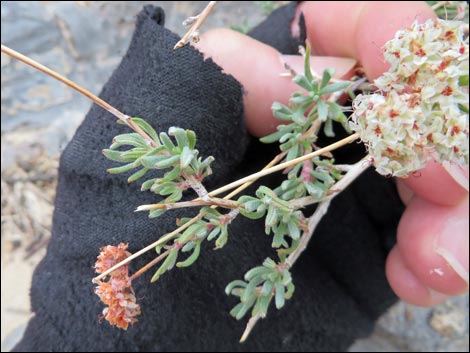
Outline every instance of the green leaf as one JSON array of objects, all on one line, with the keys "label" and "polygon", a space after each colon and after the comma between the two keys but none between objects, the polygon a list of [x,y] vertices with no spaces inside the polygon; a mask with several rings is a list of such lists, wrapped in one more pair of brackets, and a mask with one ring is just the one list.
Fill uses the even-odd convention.
[{"label": "green leaf", "polygon": [[244,304],[236,316],[236,319],[239,320],[244,317],[249,310],[253,305],[256,300],[256,296],[253,296],[248,302],[244,303]]},{"label": "green leaf", "polygon": [[283,131],[278,131],[274,133],[261,138],[260,139],[261,142],[264,143],[271,143],[276,142],[286,133]]},{"label": "green leaf", "polygon": [[142,168],[142,169],[138,171],[131,175],[128,179],[128,183],[134,182],[142,177],[147,173],[148,169],[146,168]]},{"label": "green leaf", "polygon": [[194,249],[196,245],[196,242],[195,241],[191,241],[187,243],[186,243],[181,250],[183,253],[188,252]]},{"label": "green leaf", "polygon": [[178,188],[177,184],[173,182],[163,182],[165,183],[158,184],[154,184],[151,189],[152,192],[162,195],[169,195],[175,192]]},{"label": "green leaf", "polygon": [[169,152],[173,152],[173,151],[176,147],[173,143],[170,138],[166,133],[162,132],[159,136],[162,143],[167,149]]},{"label": "green leaf", "polygon": [[173,268],[176,262],[178,254],[178,250],[176,249],[171,249],[169,253],[165,260],[158,270],[155,273],[151,280],[152,283],[158,280],[161,276],[161,275],[170,270]]},{"label": "green leaf", "polygon": [[303,75],[296,75],[293,79],[293,81],[294,83],[308,91],[312,90],[312,86],[311,81],[310,81]]},{"label": "green leaf", "polygon": [[326,68],[323,72],[322,80],[320,88],[322,89],[328,85],[328,84],[335,72],[335,69],[333,68]]},{"label": "green leaf", "polygon": [[129,171],[129,170],[137,168],[134,165],[134,163],[130,163],[119,167],[117,167],[108,169],[107,172],[111,174],[117,174]]},{"label": "green leaf", "polygon": [[220,227],[215,227],[209,234],[207,238],[208,241],[211,241],[220,233],[221,229]]},{"label": "green leaf", "polygon": [[221,227],[221,233],[217,240],[216,241],[215,246],[216,244],[216,249],[218,249],[223,248],[226,244],[228,240],[228,231],[226,226],[222,226],[224,227]]},{"label": "green leaf", "polygon": [[152,178],[154,179],[150,179],[142,183],[141,190],[142,191],[146,191],[150,189],[158,178]]},{"label": "green leaf", "polygon": [[163,178],[161,179],[167,181],[171,181],[181,176],[181,170],[180,166],[176,166],[170,171],[165,173]]},{"label": "green leaf", "polygon": [[347,118],[346,116],[341,109],[339,105],[333,102],[326,102],[328,106],[331,113],[332,119],[337,122],[341,123],[345,123],[347,122]]},{"label": "green leaf", "polygon": [[[240,208],[239,210],[242,215],[250,219],[252,219],[254,220],[262,218],[265,214],[265,208],[259,211],[258,209],[259,209],[261,205],[260,204],[256,210],[257,211],[248,211],[248,210],[244,208]],[[249,202],[253,202],[255,201],[251,201]]]},{"label": "green leaf", "polygon": [[295,240],[297,240],[300,236],[300,230],[298,226],[293,221],[289,221],[288,224],[288,228],[290,237]]},{"label": "green leaf", "polygon": [[145,148],[147,151],[150,147],[146,140],[137,133],[129,133],[127,134],[122,134],[118,135],[113,138],[113,144],[116,145],[122,146],[123,145],[129,145],[131,146]]},{"label": "green leaf", "polygon": [[143,166],[149,169],[154,169],[157,162],[159,162],[167,158],[168,158],[168,156],[162,155],[154,155],[152,156],[145,156],[141,158],[141,162]]},{"label": "green leaf", "polygon": [[134,148],[132,149],[127,151],[123,151],[121,154],[122,157],[126,159],[135,160],[136,160],[143,156],[147,154],[148,150],[141,148]]},{"label": "green leaf", "polygon": [[183,233],[179,240],[180,243],[184,243],[189,240],[190,237],[203,228],[205,228],[205,226],[204,222],[198,222],[194,224],[193,224],[186,229]]},{"label": "green leaf", "polygon": [[250,302],[252,297],[256,297],[257,293],[256,292],[256,287],[264,281],[261,277],[256,277],[248,283],[242,296],[241,297],[241,301],[244,302]]},{"label": "green leaf", "polygon": [[246,281],[250,281],[254,278],[260,276],[262,276],[271,272],[272,272],[272,270],[263,266],[260,266],[253,268],[246,273],[244,277],[244,278]]},{"label": "green leaf", "polygon": [[274,225],[277,221],[277,217],[278,217],[277,213],[277,209],[274,206],[270,205],[268,209],[268,212],[266,217],[265,224],[266,226],[270,226]]},{"label": "green leaf", "polygon": [[333,124],[331,119],[327,119],[324,125],[324,132],[326,136],[330,137],[334,137],[335,135],[335,134],[333,130]]},{"label": "green leaf", "polygon": [[285,234],[284,232],[278,229],[274,232],[273,242],[272,243],[272,247],[277,248],[281,247],[285,242],[284,236]]},{"label": "green leaf", "polygon": [[291,299],[294,293],[295,289],[295,285],[291,282],[287,285],[287,290],[285,295],[285,299],[287,300]]},{"label": "green leaf", "polygon": [[338,91],[343,90],[350,85],[350,82],[348,81],[344,81],[346,82],[339,82],[331,84],[327,86],[320,90],[319,94],[321,95],[330,94]]},{"label": "green leaf", "polygon": [[149,218],[155,218],[160,216],[166,212],[166,210],[164,209],[159,209],[157,210],[153,210],[149,211]]},{"label": "green leaf", "polygon": [[188,167],[195,155],[194,151],[189,148],[188,146],[184,146],[182,151],[180,160],[181,165],[181,169]]},{"label": "green leaf", "polygon": [[231,282],[226,286],[225,291],[226,295],[230,295],[232,291],[235,287],[239,287],[246,288],[247,284],[247,283],[241,280],[236,280]]},{"label": "green leaf", "polygon": [[263,296],[259,298],[259,311],[263,317],[264,316],[265,316],[268,310],[270,302],[272,298],[272,295],[268,295],[270,296]]},{"label": "green leaf", "polygon": [[179,146],[182,150],[185,146],[189,147],[189,143],[186,132],[184,129],[176,127],[170,127],[169,131],[168,129],[168,134],[175,137],[177,142],[178,148]]},{"label": "green leaf", "polygon": [[194,131],[190,130],[186,130],[186,133],[188,141],[188,146],[190,149],[194,149],[196,145],[196,135]]},{"label": "green leaf", "polygon": [[236,318],[241,310],[244,306],[244,303],[238,303],[230,312],[230,314],[231,316]]},{"label": "green leaf", "polygon": [[153,141],[157,143],[157,145],[160,144],[159,141],[156,131],[154,130],[152,126],[143,119],[139,118],[132,118],[132,122],[133,121],[145,132],[151,137]]},{"label": "green leaf", "polygon": [[106,158],[110,159],[110,160],[123,163],[128,162],[134,161],[135,159],[136,158],[131,158],[124,156],[122,151],[117,151],[109,149],[105,149],[102,151]]},{"label": "green leaf", "polygon": [[318,117],[321,121],[325,122],[327,120],[328,114],[328,108],[326,104],[322,101],[320,99],[317,104]]},{"label": "green leaf", "polygon": [[273,269],[275,269],[277,265],[277,263],[273,260],[270,258],[266,258],[263,263],[263,266]]},{"label": "green leaf", "polygon": [[264,282],[262,289],[262,295],[264,296],[268,296],[272,295],[272,292],[274,287],[274,283],[269,280],[268,280]]},{"label": "green leaf", "polygon": [[[297,124],[301,125],[305,124],[306,120],[304,113],[300,110],[297,110],[293,112],[292,117],[292,121],[296,123]],[[311,98],[307,97],[305,98],[309,99]]]},{"label": "green leaf", "polygon": [[200,252],[201,245],[201,241],[197,241],[193,252],[185,261],[177,263],[176,266],[181,268],[190,266],[198,259]]},{"label": "green leaf", "polygon": [[179,162],[180,158],[180,155],[174,155],[176,156],[171,156],[166,158],[166,159],[161,160],[156,163],[155,162],[154,168],[159,169],[161,169],[169,167],[174,165]]},{"label": "green leaf", "polygon": [[[304,68],[304,72],[307,79],[311,82],[313,81],[313,76],[311,71],[310,62],[310,56],[311,48],[309,44],[307,44],[305,49]],[[316,91],[316,87],[315,86],[313,90]]]},{"label": "green leaf", "polygon": [[290,149],[286,157],[286,161],[289,161],[294,159],[298,157],[299,157],[299,145],[297,144]]},{"label": "green leaf", "polygon": [[275,285],[276,290],[275,291],[275,304],[277,309],[281,309],[285,304],[285,289],[282,285],[281,280],[278,280]]}]

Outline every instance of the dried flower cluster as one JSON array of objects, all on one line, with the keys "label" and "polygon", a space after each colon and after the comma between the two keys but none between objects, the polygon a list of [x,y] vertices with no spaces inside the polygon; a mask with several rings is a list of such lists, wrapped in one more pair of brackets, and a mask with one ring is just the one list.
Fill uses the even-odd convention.
[{"label": "dried flower cluster", "polygon": [[380,93],[358,96],[353,103],[354,112],[352,116],[351,128],[360,133],[360,137],[366,144],[378,172],[382,174],[403,177],[416,170],[423,168],[427,160],[434,158],[440,162],[449,161],[462,165],[468,165],[469,142],[468,137],[468,98],[469,57],[468,40],[465,34],[465,26],[460,22],[429,20],[423,24],[414,23],[410,28],[397,32],[394,39],[386,43],[384,57],[391,65],[391,69],[374,82]]},{"label": "dried flower cluster", "polygon": [[[141,313],[140,306],[136,303],[136,299],[134,291],[131,285],[131,281],[128,275],[128,266],[126,265],[112,272],[108,281],[96,281],[97,286],[94,291],[100,298],[102,302],[108,306],[103,311],[103,316],[110,324],[126,330],[130,324],[134,324],[138,320],[134,318]],[[128,244],[121,243],[117,246],[109,246],[102,247],[95,266],[96,273],[102,273],[121,261],[131,255],[127,250]]]}]

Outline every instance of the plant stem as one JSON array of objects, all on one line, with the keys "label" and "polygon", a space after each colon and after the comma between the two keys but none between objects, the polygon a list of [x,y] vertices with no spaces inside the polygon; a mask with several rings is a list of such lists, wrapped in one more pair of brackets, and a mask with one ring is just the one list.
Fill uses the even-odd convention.
[{"label": "plant stem", "polygon": [[166,235],[158,239],[158,240],[144,248],[133,254],[124,260],[115,265],[94,278],[93,282],[101,279],[122,266],[130,262],[148,251],[153,249],[157,246],[170,240],[176,235],[190,226],[202,218],[204,214],[200,214],[195,217],[183,225],[174,230]]},{"label": "plant stem", "polygon": [[359,134],[355,133],[337,142],[313,152],[297,158],[277,165],[260,171],[226,185],[213,191],[208,194],[210,196],[215,196],[219,194],[232,189],[238,186],[251,181],[256,180],[262,177],[284,169],[302,162],[313,158],[334,150],[355,140],[359,138]]},{"label": "plant stem", "polygon": [[262,316],[259,312],[258,314],[250,318],[248,322],[240,340],[240,343],[244,343],[253,329],[256,324],[262,317]]},{"label": "plant stem", "polygon": [[[357,139],[360,135],[356,133],[328,146],[289,161],[271,167],[265,168],[256,173],[247,176],[208,193],[207,195],[207,200],[201,200],[201,198],[195,199],[186,204],[189,206],[194,206],[203,205],[203,201],[207,204],[215,204],[218,202],[213,201],[213,196],[218,195],[226,191],[246,183],[251,183],[264,176],[268,175],[313,158],[334,150]],[[166,208],[163,204],[151,204],[149,205],[143,205],[138,207],[136,211],[152,210]],[[178,205],[176,204],[170,204],[171,209],[171,205]],[[234,195],[230,194],[230,198]],[[233,209],[233,206],[228,207]]]},{"label": "plant stem", "polygon": [[237,202],[235,201],[218,198],[211,198],[207,201],[198,198],[190,201],[186,201],[173,203],[166,203],[143,205],[139,206],[136,210],[136,212],[141,211],[147,211],[161,209],[167,209],[167,210],[180,208],[200,206],[214,205],[215,206],[232,209],[239,206]]},{"label": "plant stem", "polygon": [[137,125],[131,120],[129,116],[123,113],[89,91],[49,68],[26,56],[2,44],[1,47],[1,51],[6,54],[38,70],[65,84],[85,96],[122,121],[142,137],[153,147],[157,147],[157,143]]},{"label": "plant stem", "polygon": [[191,27],[186,33],[176,44],[173,49],[175,50],[184,46],[189,43],[189,42],[192,38],[195,39],[197,38],[197,33],[199,29],[210,13],[217,2],[218,1],[210,1],[209,3],[200,14],[199,14],[197,19]]},{"label": "plant stem", "polygon": [[135,279],[141,275],[156,264],[161,261],[168,256],[168,255],[170,251],[168,250],[161,254],[153,260],[134,273],[129,279],[131,281]]},{"label": "plant stem", "polygon": [[[101,279],[122,266],[125,265],[143,254],[153,249],[157,246],[170,240],[177,234],[184,230],[202,218],[204,214],[200,213],[199,214],[183,225],[179,227],[170,233],[162,237],[153,243],[135,253],[127,258],[96,277],[92,280],[93,282]],[[242,185],[232,192],[224,197],[223,199],[227,200],[231,198],[239,193],[251,185],[251,184],[257,180],[252,180]],[[284,157],[285,153],[281,153],[274,158],[271,162],[266,165],[263,169],[267,169],[272,166],[276,164]],[[211,207],[215,208],[218,206],[213,206]]]},{"label": "plant stem", "polygon": [[[322,218],[327,212],[329,206],[333,198],[346,188],[350,184],[363,172],[370,166],[370,157],[366,156],[365,158],[353,165],[351,167],[345,175],[335,185],[330,188],[330,196],[320,202],[313,215],[309,218],[308,225],[308,231],[304,232],[297,247],[287,258],[285,264],[290,269],[294,264],[307,246],[311,238],[316,227]],[[246,340],[256,324],[264,316],[258,315],[251,317],[248,322],[240,341],[242,343]]]},{"label": "plant stem", "polygon": [[370,157],[368,156],[352,166],[351,168],[334,186],[329,189],[330,196],[320,202],[313,215],[309,218],[308,225],[308,231],[304,233],[297,248],[290,254],[286,260],[286,265],[291,268],[305,249],[307,246],[312,236],[315,229],[322,218],[327,212],[329,206],[334,197],[335,197],[346,188],[360,175],[370,166]]},{"label": "plant stem", "polygon": [[431,5],[431,9],[435,11],[440,8],[449,4],[449,1],[440,1],[437,3],[432,6]]}]

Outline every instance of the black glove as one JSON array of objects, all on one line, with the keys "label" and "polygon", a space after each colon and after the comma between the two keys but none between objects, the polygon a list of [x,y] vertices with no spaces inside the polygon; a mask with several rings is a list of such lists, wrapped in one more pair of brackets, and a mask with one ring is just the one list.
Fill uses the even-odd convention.
[{"label": "black glove", "polygon": [[[188,269],[174,269],[154,284],[148,283],[153,273],[147,272],[133,283],[142,311],[139,322],[125,332],[98,320],[103,307],[93,290],[94,265],[101,246],[128,242],[130,251],[135,252],[175,228],[175,218],[190,214],[189,210],[173,210],[156,219],[148,219],[146,214],[133,212],[138,205],[156,202],[155,195],[140,191],[140,183],[128,184],[124,175],[109,175],[105,169],[117,166],[101,154],[115,135],[128,132],[128,128],[114,123],[115,118],[99,107],[94,106],[62,155],[60,167],[52,235],[46,256],[35,271],[31,292],[32,308],[35,314],[15,351],[344,351],[356,338],[369,334],[376,318],[395,300],[384,275],[385,258],[394,238],[397,223],[403,209],[391,180],[387,180],[370,170],[334,200],[327,215],[318,227],[310,245],[292,270],[296,291],[293,297],[280,312],[271,307],[266,319],[259,322],[246,344],[237,343],[247,320],[237,321],[228,315],[237,298],[224,296],[224,287],[232,280],[242,278],[245,272],[273,254],[270,237],[264,234],[263,220],[253,221],[239,216],[229,228],[229,242],[222,250],[211,251],[212,244],[205,245],[197,262]],[[234,78],[221,73],[221,69],[190,46],[172,51],[179,37],[163,28],[164,16],[162,10],[147,6],[138,16],[137,27],[128,52],[101,93],[101,97],[123,112],[146,119],[157,131],[166,131],[171,125],[191,129],[197,133],[200,156],[215,156],[213,176],[207,178],[206,186],[211,189],[257,170],[277,153],[277,147],[263,145],[246,135],[243,119],[242,88]],[[271,31],[255,31],[255,37],[281,49],[279,37],[273,43],[267,35],[287,26],[293,14],[293,6],[275,13],[275,23],[268,24]],[[339,152],[338,159],[359,159],[364,152],[358,143]],[[155,254],[148,253],[130,265],[133,271],[154,258]],[[283,176],[277,175],[261,181],[275,186]]]}]

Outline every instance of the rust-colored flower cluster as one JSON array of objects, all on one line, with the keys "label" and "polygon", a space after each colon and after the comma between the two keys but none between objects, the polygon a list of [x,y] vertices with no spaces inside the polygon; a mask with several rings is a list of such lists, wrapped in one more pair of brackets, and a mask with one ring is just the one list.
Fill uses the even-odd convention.
[{"label": "rust-colored flower cluster", "polygon": [[[141,313],[140,306],[136,303],[136,299],[134,291],[131,285],[131,280],[128,274],[128,266],[124,265],[111,273],[108,281],[103,281],[99,280],[95,282],[98,286],[94,291],[107,306],[103,311],[103,317],[112,325],[127,330],[129,324],[133,324],[138,321],[135,317]],[[102,273],[121,261],[131,255],[127,250],[128,244],[121,243],[117,246],[113,246],[109,245],[101,248],[95,266],[96,273]]]}]

